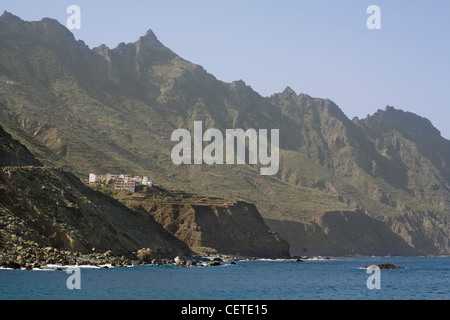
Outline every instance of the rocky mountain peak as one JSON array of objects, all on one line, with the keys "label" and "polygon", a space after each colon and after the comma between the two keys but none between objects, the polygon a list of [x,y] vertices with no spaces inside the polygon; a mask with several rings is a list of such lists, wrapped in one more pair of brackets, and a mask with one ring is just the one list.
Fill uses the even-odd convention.
[{"label": "rocky mountain peak", "polygon": [[143,49],[148,50],[158,50],[162,49],[164,50],[171,51],[163,45],[158,39],[152,30],[149,29],[144,36],[141,36],[137,42],[135,42],[138,51]]},{"label": "rocky mountain peak", "polygon": [[145,33],[145,35],[140,38],[140,40],[158,42],[160,41],[158,39],[154,32],[150,29]]},{"label": "rocky mountain peak", "polygon": [[247,88],[247,84],[242,80],[236,80],[238,81],[233,81],[230,85],[231,89],[236,90],[241,90]]},{"label": "rocky mountain peak", "polygon": [[288,85],[283,92],[282,94],[286,96],[297,96],[296,92],[291,88]]},{"label": "rocky mountain peak", "polygon": [[63,25],[54,19],[48,18],[44,18],[39,21],[27,22],[7,11],[4,11],[2,15],[0,16],[1,32],[7,32],[11,34],[20,35],[26,34],[31,35],[31,38],[40,38],[36,35],[39,34],[47,42],[58,43],[67,40],[74,42],[76,41],[74,35]]},{"label": "rocky mountain peak", "polygon": [[19,25],[24,22],[18,17],[7,11],[4,11],[2,15],[0,17],[0,33],[9,30],[14,30],[15,26]]},{"label": "rocky mountain peak", "polygon": [[108,56],[113,55],[122,59],[124,64],[128,64],[131,60],[137,63],[133,67],[139,69],[143,68],[145,69],[149,66],[157,62],[168,61],[177,56],[171,50],[163,45],[158,39],[152,30],[148,30],[145,35],[140,37],[135,43],[121,43],[114,49],[110,50],[104,45],[94,49],[95,51],[103,56]]},{"label": "rocky mountain peak", "polygon": [[93,48],[94,53],[95,52],[106,59],[109,63],[111,59],[111,51],[108,46],[104,45],[106,44],[101,44],[100,46]]},{"label": "rocky mountain peak", "polygon": [[369,116],[362,121],[369,126],[374,125],[381,125],[385,127],[400,129],[403,127],[406,128],[414,128],[414,131],[419,131],[428,134],[432,136],[441,136],[440,131],[434,127],[431,121],[426,118],[417,115],[411,112],[406,112],[400,109],[397,109],[391,106],[386,106],[384,110],[379,110],[371,116]]},{"label": "rocky mountain peak", "polygon": [[1,16],[0,17],[1,21],[8,20],[17,20],[21,21],[21,19],[20,18],[5,10]]},{"label": "rocky mountain peak", "polygon": [[61,40],[63,40],[76,41],[74,35],[63,25],[56,20],[54,19],[49,18],[45,18],[38,22],[37,23],[37,27],[43,28],[43,29],[45,33],[48,37],[54,37],[56,41]]}]

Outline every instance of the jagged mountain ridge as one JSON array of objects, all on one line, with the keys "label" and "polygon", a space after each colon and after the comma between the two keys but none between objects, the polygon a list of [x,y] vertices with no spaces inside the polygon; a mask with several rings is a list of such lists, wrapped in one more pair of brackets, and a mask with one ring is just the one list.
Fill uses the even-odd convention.
[{"label": "jagged mountain ridge", "polygon": [[[266,98],[261,96],[242,81],[224,83],[207,73],[202,67],[186,61],[161,44],[151,31],[134,43],[120,45],[113,49],[103,46],[90,50],[84,43],[75,40],[65,28],[52,19],[44,19],[39,22],[25,22],[5,12],[0,19],[0,85],[0,104],[1,124],[29,147],[42,162],[49,164],[67,164],[69,168],[85,175],[89,172],[121,171],[144,172],[166,185],[215,196],[238,198],[255,203],[264,218],[305,223],[328,212],[361,210],[366,214],[384,221],[385,216],[432,212],[443,214],[449,212],[448,143],[435,130],[424,130],[411,134],[415,128],[429,128],[429,121],[418,117],[403,117],[401,112],[379,111],[368,119],[351,121],[332,101],[298,94],[288,87],[284,92]],[[251,128],[280,129],[281,167],[277,177],[262,178],[256,168],[247,166],[173,166],[170,160],[170,133],[177,128],[192,128],[193,122],[202,120],[208,128]],[[397,121],[391,125],[395,113]]]},{"label": "jagged mountain ridge", "polygon": [[[449,209],[446,197],[433,196],[433,191],[440,190],[447,193],[450,189],[450,170],[448,166],[448,160],[450,156],[450,141],[443,138],[438,130],[433,126],[429,120],[408,112],[401,111],[389,106],[383,111],[379,111],[370,117],[356,122],[362,127],[373,142],[378,152],[386,159],[392,163],[391,167],[396,169],[389,172],[391,179],[390,183],[403,190],[408,190],[413,193],[414,197],[425,200],[444,209]],[[427,178],[426,180],[419,176],[422,171]],[[389,176],[383,177],[388,180]],[[379,172],[384,171],[380,168]]]}]

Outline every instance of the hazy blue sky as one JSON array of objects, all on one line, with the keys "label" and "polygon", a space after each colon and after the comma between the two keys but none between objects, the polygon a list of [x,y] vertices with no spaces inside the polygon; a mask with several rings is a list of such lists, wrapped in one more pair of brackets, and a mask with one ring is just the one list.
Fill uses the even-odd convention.
[{"label": "hazy blue sky", "polygon": [[[431,120],[446,138],[450,138],[450,0],[444,0],[387,0],[309,0],[228,0],[224,1],[202,0],[93,1],[75,0],[32,1],[2,0],[0,10],[6,10],[26,20],[39,20],[44,17],[53,17],[65,25],[68,17],[66,10],[69,5],[78,5],[81,9],[81,30],[72,30],[76,38],[82,40],[92,48],[103,43],[114,49],[120,42],[134,42],[149,29],[153,30],[161,42],[185,59],[201,65],[220,80],[228,82],[241,79],[262,95],[267,96],[282,91],[289,86],[298,93],[305,93],[315,97],[328,98],[336,102],[348,117],[365,117],[388,105],[418,114]],[[370,15],[365,12],[370,5],[378,5],[381,9],[381,30],[369,30],[365,24]]]}]

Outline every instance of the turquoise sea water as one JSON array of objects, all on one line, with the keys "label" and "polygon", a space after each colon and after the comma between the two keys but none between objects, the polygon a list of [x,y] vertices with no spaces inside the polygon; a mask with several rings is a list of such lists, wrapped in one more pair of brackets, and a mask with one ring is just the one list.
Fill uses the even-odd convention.
[{"label": "turquoise sea water", "polygon": [[[164,300],[448,300],[450,296],[450,257],[373,257],[371,258],[339,258],[328,260],[307,260],[303,263],[292,260],[276,260],[238,261],[235,266],[229,264],[219,267],[192,267],[184,268],[168,266],[140,266],[136,267],[100,269],[94,268],[81,268],[79,282],[82,288],[70,290],[67,286],[67,279],[72,275],[64,271],[33,271],[0,269],[0,300]],[[361,268],[371,264],[391,263],[406,268],[395,270],[380,270],[380,289],[368,290],[367,281],[372,274]]]}]

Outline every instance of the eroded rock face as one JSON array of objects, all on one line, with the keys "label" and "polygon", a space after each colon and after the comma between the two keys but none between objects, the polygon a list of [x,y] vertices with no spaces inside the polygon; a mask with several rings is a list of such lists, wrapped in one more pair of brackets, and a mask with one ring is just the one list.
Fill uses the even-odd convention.
[{"label": "eroded rock face", "polygon": [[337,211],[324,213],[313,221],[304,222],[296,221],[265,220],[267,224],[291,244],[291,255],[369,255],[388,256],[445,255],[450,252],[448,232],[450,223],[448,217],[440,214],[426,213],[408,213],[400,215],[386,217],[382,220],[371,217],[360,211]]},{"label": "eroded rock face", "polygon": [[55,169],[31,167],[2,167],[0,171],[0,249],[3,260],[12,258],[25,261],[53,259],[57,262],[72,259],[70,254],[50,255],[40,249],[48,247],[63,252],[77,252],[85,255],[112,252],[117,256],[132,254],[143,248],[148,248],[152,258],[172,258],[180,254],[188,254],[190,251],[186,244],[176,238],[152,219],[149,215],[133,211],[112,198],[95,191],[86,186],[73,174]]},{"label": "eroded rock face", "polygon": [[422,252],[422,254],[437,255],[446,255],[450,253],[450,240],[449,236],[450,224],[450,217],[447,215],[427,212],[425,213],[407,213],[400,215],[387,217],[383,220],[391,229],[394,232],[404,239],[410,246]]},{"label": "eroded rock face", "polygon": [[9,133],[7,133],[0,125],[0,167],[7,166],[40,166],[41,164],[29,151],[28,149],[17,141],[13,139]]},{"label": "eroded rock face", "polygon": [[206,202],[202,204],[161,202],[142,205],[156,220],[179,239],[193,247],[206,247],[213,248],[220,253],[262,257],[289,257],[289,244],[277,234],[271,231],[264,222],[255,205],[240,201],[212,201],[210,203]]},{"label": "eroded rock face", "polygon": [[291,255],[325,255],[340,256],[369,255],[378,255],[382,256],[391,255],[404,255],[408,256],[420,254],[420,252],[408,245],[404,239],[394,232],[383,222],[371,217],[360,211],[337,211],[335,212],[328,212],[318,217],[312,222],[285,221],[267,220],[267,224],[274,230],[280,233],[291,245]]}]

